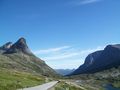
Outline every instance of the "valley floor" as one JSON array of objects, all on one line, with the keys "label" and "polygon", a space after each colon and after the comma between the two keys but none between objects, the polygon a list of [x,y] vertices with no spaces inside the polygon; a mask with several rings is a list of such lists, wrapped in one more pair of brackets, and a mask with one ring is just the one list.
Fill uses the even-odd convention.
[{"label": "valley floor", "polygon": [[[49,86],[51,86],[46,89],[51,88],[48,90],[105,90],[105,88],[103,88],[105,84],[109,84],[109,83],[113,85],[113,87],[120,87],[120,81],[119,77],[115,80],[114,78],[102,79],[89,76],[82,75],[82,76],[66,77],[65,77],[61,79],[55,79],[59,81],[57,82],[59,83],[55,82],[51,84],[46,86],[46,85],[42,88]],[[45,76],[39,75],[35,75],[28,73],[12,70],[5,69],[1,68],[0,71],[0,90],[14,90],[21,89],[30,87],[38,86],[51,81],[54,79],[52,78],[46,78]],[[32,90],[36,90],[38,89],[34,89]],[[45,89],[40,89],[43,90]],[[115,89],[118,90],[120,89]],[[26,90],[28,89],[24,89]],[[55,87],[52,87],[53,86]]]},{"label": "valley floor", "polygon": [[60,80],[56,85],[56,86],[48,90],[87,90],[85,88],[78,85],[72,82],[71,82],[64,80]]}]

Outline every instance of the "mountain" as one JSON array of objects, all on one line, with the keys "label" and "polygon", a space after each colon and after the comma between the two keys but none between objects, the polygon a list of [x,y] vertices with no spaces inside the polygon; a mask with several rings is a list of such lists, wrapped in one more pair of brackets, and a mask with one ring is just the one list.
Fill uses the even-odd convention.
[{"label": "mountain", "polygon": [[7,43],[0,47],[0,54],[6,52],[6,50],[7,50],[12,46],[12,42],[7,42]]},{"label": "mountain", "polygon": [[7,49],[5,53],[8,54],[13,53],[17,53],[21,52],[25,54],[30,54],[28,55],[32,54],[32,53],[28,47],[26,43],[26,40],[24,38],[20,38],[19,40],[8,49]]},{"label": "mountain", "polygon": [[55,69],[55,71],[59,74],[63,75],[67,75],[73,72],[75,69]]},{"label": "mountain", "polygon": [[115,68],[113,67],[118,68],[116,67],[120,66],[120,44],[115,44],[117,45],[109,45],[104,48],[104,50],[94,52],[88,55],[85,60],[84,64],[80,66],[77,70],[74,71],[71,75],[83,74],[87,74],[94,73],[105,70],[112,68]]},{"label": "mountain", "polygon": [[40,74],[46,76],[57,76],[58,74],[44,62],[44,61],[37,57],[32,53],[27,45],[26,40],[24,38],[20,38],[17,42],[13,44],[10,42],[9,42],[4,45],[0,47],[0,68],[7,68],[7,69],[20,71],[33,73],[36,74]]}]

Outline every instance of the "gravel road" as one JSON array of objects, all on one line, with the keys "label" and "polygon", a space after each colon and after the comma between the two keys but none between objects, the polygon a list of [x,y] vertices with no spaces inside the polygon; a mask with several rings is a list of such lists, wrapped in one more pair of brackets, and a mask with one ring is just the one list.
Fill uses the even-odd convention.
[{"label": "gravel road", "polygon": [[51,88],[59,82],[57,81],[51,81],[53,82],[46,83],[42,85],[34,87],[21,89],[19,90],[47,90]]}]

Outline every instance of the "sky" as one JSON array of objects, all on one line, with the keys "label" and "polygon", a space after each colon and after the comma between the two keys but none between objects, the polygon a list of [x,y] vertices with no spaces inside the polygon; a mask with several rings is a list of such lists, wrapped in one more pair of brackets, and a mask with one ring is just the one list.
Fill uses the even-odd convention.
[{"label": "sky", "polygon": [[21,37],[27,38],[26,39],[29,47],[33,53],[43,60],[50,66],[55,69],[68,69],[77,68],[82,64],[83,64],[85,59],[88,54],[97,50],[105,49],[104,48],[105,46],[109,44],[116,44],[120,43],[120,0],[0,0],[0,44],[1,46],[5,43],[9,41],[15,42]]}]

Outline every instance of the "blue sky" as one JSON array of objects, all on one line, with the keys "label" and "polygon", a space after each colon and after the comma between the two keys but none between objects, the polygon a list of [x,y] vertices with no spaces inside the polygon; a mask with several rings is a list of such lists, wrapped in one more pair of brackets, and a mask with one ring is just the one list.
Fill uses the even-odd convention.
[{"label": "blue sky", "polygon": [[46,61],[47,64],[53,68],[76,68],[83,63],[86,56],[90,53],[97,50],[102,49],[108,44],[111,44],[120,43],[120,34],[119,36],[120,30],[120,0],[0,0],[0,45],[4,44],[5,42],[10,41],[15,42],[18,38],[23,37],[25,37],[27,41],[29,46],[31,49],[37,56]]}]

